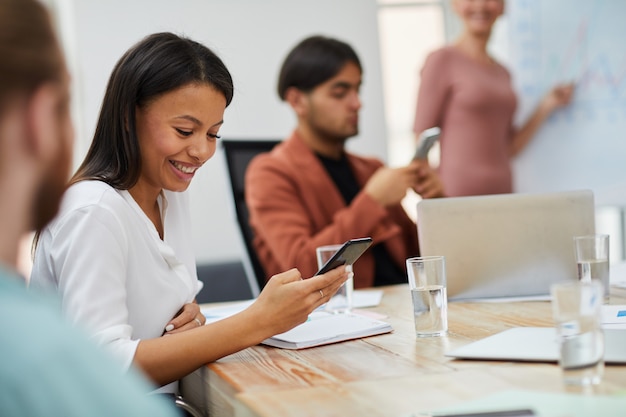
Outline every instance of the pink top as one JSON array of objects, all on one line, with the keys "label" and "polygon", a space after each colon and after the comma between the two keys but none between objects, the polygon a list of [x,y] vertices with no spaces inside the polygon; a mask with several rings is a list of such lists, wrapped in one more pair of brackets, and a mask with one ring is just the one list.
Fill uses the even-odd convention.
[{"label": "pink top", "polygon": [[441,128],[440,147],[441,151],[439,173],[447,196],[495,194],[512,192],[512,178],[510,162],[510,142],[514,133],[513,118],[516,107],[516,97],[511,85],[510,73],[498,63],[488,64],[477,62],[453,46],[447,46],[432,53],[428,56],[421,72],[421,82],[413,131],[418,132],[437,125]]}]

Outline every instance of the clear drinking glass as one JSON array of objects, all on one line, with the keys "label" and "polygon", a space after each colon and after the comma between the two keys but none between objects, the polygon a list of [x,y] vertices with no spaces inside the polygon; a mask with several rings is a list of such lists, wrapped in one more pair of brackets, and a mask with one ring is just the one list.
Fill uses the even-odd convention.
[{"label": "clear drinking glass", "polygon": [[[348,313],[352,309],[353,301],[353,289],[354,285],[353,281],[353,277],[351,277],[341,286],[325,306],[325,310],[336,314],[343,313]],[[343,246],[341,244],[337,244],[333,245],[327,245],[316,248],[317,261],[319,270],[328,260]]]},{"label": "clear drinking glass", "polygon": [[604,303],[609,303],[610,281],[609,256],[609,235],[603,234],[596,234],[594,235],[578,236],[574,238],[578,276],[579,280],[583,282],[588,282],[592,280],[597,280],[602,283],[604,290]]},{"label": "clear drinking glass", "polygon": [[555,284],[551,287],[553,314],[558,336],[559,356],[559,364],[562,370],[564,382],[569,385],[580,385],[585,386],[600,383],[604,368],[604,336],[601,326],[601,308],[603,297],[603,286],[599,280],[592,280],[588,282],[580,282]]},{"label": "clear drinking glass", "polygon": [[416,337],[425,337],[446,335],[448,329],[447,318],[447,299],[446,284],[445,261],[443,256],[412,257],[406,260],[408,279],[412,297]]}]

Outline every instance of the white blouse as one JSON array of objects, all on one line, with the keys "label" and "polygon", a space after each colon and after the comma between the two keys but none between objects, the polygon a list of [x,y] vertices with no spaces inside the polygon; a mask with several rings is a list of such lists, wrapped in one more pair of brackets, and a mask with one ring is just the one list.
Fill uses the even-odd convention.
[{"label": "white blouse", "polygon": [[[168,321],[172,319],[183,305],[192,301],[203,286],[197,276],[192,244],[189,204],[187,193],[162,192],[159,199],[164,228],[164,239],[161,240],[155,227],[128,192],[115,189],[101,181],[82,181],[71,186],[65,194],[59,214],[41,233],[36,252],[30,282],[30,286],[56,288],[61,295],[63,312],[75,323],[86,328],[100,344],[107,346],[127,368],[131,365],[139,340],[160,337]],[[176,387],[171,383],[159,392],[173,392]]]}]

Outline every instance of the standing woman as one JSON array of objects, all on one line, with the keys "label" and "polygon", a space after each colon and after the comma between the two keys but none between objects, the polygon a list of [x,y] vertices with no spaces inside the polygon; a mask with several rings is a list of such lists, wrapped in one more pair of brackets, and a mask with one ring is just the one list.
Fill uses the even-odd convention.
[{"label": "standing woman", "polygon": [[573,94],[573,84],[557,86],[544,97],[526,123],[517,130],[513,125],[513,119],[516,108],[516,99],[508,70],[488,54],[487,47],[494,23],[504,10],[504,0],[451,0],[454,9],[463,22],[464,30],[457,41],[430,54],[421,72],[421,80],[413,131],[418,135],[425,129],[436,126],[441,128],[439,173],[446,196],[458,196],[509,193],[513,191],[511,159],[524,149],[541,125],[554,110],[568,104]]},{"label": "standing woman", "polygon": [[304,281],[295,269],[274,276],[254,303],[242,313],[204,327],[205,320],[194,300],[200,286],[196,273],[192,244],[188,196],[184,193],[197,170],[214,154],[224,112],[233,95],[232,79],[222,61],[211,51],[197,42],[169,33],[158,33],[145,38],[124,54],[115,67],[109,81],[92,144],[83,162],[71,180],[58,217],[40,233],[31,278],[32,286],[54,287],[61,294],[63,311],[76,323],[86,328],[99,343],[111,349],[127,367],[133,363],[145,372],[166,393],[176,393],[178,379],[205,364],[255,344],[304,322],[314,309],[327,301],[348,276],[344,267]]}]

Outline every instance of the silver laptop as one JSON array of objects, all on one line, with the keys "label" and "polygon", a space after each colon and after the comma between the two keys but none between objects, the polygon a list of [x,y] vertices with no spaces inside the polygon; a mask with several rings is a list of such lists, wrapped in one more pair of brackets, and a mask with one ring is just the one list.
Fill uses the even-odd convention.
[{"label": "silver laptop", "polygon": [[448,299],[453,300],[502,297],[539,296],[548,295],[551,283],[577,279],[573,237],[578,235],[593,234],[595,230],[595,219],[593,193],[587,190],[539,194],[509,194],[468,197],[457,197],[421,200],[417,206],[417,223],[421,255],[445,255]]}]

